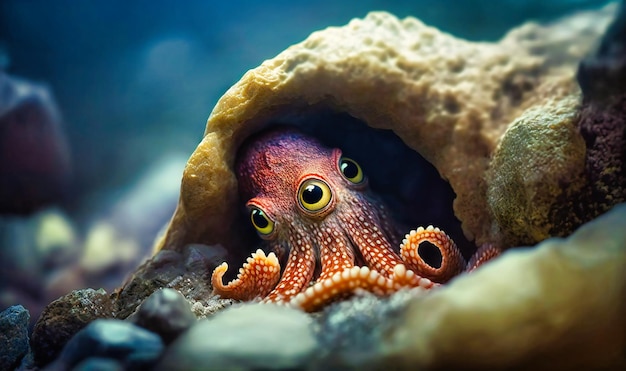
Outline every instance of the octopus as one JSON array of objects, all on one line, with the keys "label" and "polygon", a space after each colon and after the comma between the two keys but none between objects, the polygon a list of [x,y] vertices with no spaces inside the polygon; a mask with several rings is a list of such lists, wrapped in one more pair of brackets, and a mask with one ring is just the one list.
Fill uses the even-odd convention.
[{"label": "octopus", "polygon": [[[363,290],[382,296],[389,295],[402,289],[415,288],[426,290],[434,288],[466,270],[470,270],[497,255],[497,250],[490,246],[480,249],[467,265],[460,251],[444,231],[432,226],[416,228],[406,235],[400,244],[396,227],[388,209],[373,193],[368,186],[368,180],[359,164],[354,160],[343,155],[340,149],[327,148],[315,139],[289,127],[278,127],[262,133],[245,143],[240,150],[235,168],[241,197],[245,200],[250,222],[270,252],[259,249],[250,256],[240,269],[237,277],[226,285],[222,282],[229,265],[225,262],[213,270],[212,281],[214,293],[226,298],[248,301],[256,299],[295,306],[307,311],[314,311],[331,302]],[[286,263],[282,271],[280,262],[286,255]]]}]

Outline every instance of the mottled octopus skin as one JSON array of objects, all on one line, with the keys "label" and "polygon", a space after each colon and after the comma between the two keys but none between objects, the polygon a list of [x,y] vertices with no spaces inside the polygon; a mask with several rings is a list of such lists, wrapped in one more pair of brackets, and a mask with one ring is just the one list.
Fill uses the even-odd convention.
[{"label": "mottled octopus skin", "polygon": [[[213,291],[223,297],[241,300],[261,299],[266,302],[289,303],[308,311],[313,311],[332,301],[362,289],[381,295],[387,295],[404,288],[430,289],[448,280],[465,269],[466,263],[453,241],[442,231],[431,226],[415,230],[406,235],[398,254],[393,246],[397,246],[397,233],[386,208],[369,190],[366,178],[356,183],[349,180],[341,171],[342,151],[326,148],[316,140],[290,128],[278,128],[266,132],[246,143],[240,151],[236,168],[241,195],[250,210],[258,207],[274,222],[273,231],[267,235],[259,234],[273,251],[267,255],[259,248],[240,269],[238,277],[227,285],[223,285],[222,278],[228,267],[226,262],[215,269],[212,276]],[[302,183],[312,179],[322,181],[328,186],[331,196],[327,206],[316,212],[306,210],[298,199],[298,192]],[[419,245],[426,240],[439,249],[442,259],[438,268],[429,265],[419,255]],[[481,263],[494,256],[493,249],[489,247],[483,251],[483,257],[471,259]],[[279,260],[275,253],[289,255],[282,274]]]}]

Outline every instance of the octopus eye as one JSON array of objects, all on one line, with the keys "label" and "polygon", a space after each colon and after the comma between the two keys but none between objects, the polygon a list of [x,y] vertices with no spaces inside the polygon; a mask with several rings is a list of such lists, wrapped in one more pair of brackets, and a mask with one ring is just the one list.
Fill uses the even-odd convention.
[{"label": "octopus eye", "polygon": [[364,175],[362,170],[360,166],[353,160],[349,158],[342,157],[339,163],[339,167],[344,177],[351,182],[356,184],[361,183],[364,179]]},{"label": "octopus eye", "polygon": [[304,182],[303,182],[299,189],[298,198],[300,205],[309,211],[314,212],[322,210],[330,203],[332,196],[329,186],[323,181],[315,179],[310,179]]},{"label": "octopus eye", "polygon": [[261,235],[269,235],[274,229],[274,223],[261,209],[254,207],[251,211],[250,216],[252,224]]}]

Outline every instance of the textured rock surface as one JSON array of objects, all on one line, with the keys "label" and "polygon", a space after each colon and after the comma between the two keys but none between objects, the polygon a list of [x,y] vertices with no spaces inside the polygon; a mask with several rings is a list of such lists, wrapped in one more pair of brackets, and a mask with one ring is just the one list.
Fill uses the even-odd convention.
[{"label": "textured rock surface", "polygon": [[29,350],[28,327],[30,317],[28,312],[23,306],[19,305],[10,307],[0,313],[0,370],[7,370],[16,368],[19,364],[21,360]]},{"label": "textured rock surface", "polygon": [[179,249],[189,243],[237,245],[236,202],[236,183],[232,168],[237,148],[246,137],[273,121],[297,122],[321,107],[354,116],[371,127],[393,130],[408,146],[417,151],[435,166],[443,177],[449,181],[457,196],[453,206],[467,236],[479,243],[501,239],[498,228],[494,228],[487,203],[485,175],[492,154],[507,126],[530,108],[544,104],[547,97],[556,101],[567,96],[579,94],[573,77],[577,63],[607,26],[609,11],[580,16],[548,27],[528,25],[512,31],[498,43],[474,43],[454,38],[411,18],[400,20],[386,13],[372,13],[362,20],[357,19],[342,27],[319,31],[248,73],[221,98],[209,118],[204,138],[190,159],[184,172],[179,205],[160,247]]},{"label": "textured rock surface", "polygon": [[191,302],[193,313],[198,317],[202,318],[219,310],[232,303],[230,299],[220,299],[213,295],[209,277],[213,269],[223,261],[226,253],[223,248],[218,246],[188,245],[181,253],[169,250],[162,250],[141,266],[137,270],[121,289],[116,293],[115,303],[117,318],[125,319],[133,313],[142,302],[156,291],[162,288],[171,288],[181,293],[185,298]]},{"label": "textured rock surface", "polygon": [[210,366],[211,369],[257,369],[270,370],[303,368],[313,357],[318,345],[313,335],[312,320],[308,315],[298,310],[269,304],[247,304],[227,309],[208,320],[200,321],[170,346],[157,366],[156,370],[202,370]]},{"label": "textured rock surface", "polygon": [[191,307],[189,303],[180,293],[172,289],[167,288],[158,290],[144,301],[133,315],[129,319],[134,323],[161,336],[162,340],[167,344],[172,341],[196,322],[196,318],[191,311]]},{"label": "textured rock surface", "polygon": [[34,355],[35,364],[42,365],[47,364],[56,358],[67,342],[79,331],[93,321],[100,318],[114,318],[114,307],[110,297],[104,290],[83,289],[72,292],[54,301],[45,308],[34,327],[31,344]]},{"label": "textured rock surface", "polygon": [[555,200],[569,196],[582,188],[586,183],[583,173],[586,149],[584,140],[578,132],[577,122],[580,103],[578,97],[574,96],[558,100],[549,100],[541,106],[531,108],[509,126],[494,154],[487,176],[488,188],[487,192],[488,204],[494,215],[496,228],[500,228],[501,239],[496,241],[500,245],[511,246],[530,245],[554,235],[567,235],[578,225],[569,225],[567,215],[553,215],[552,211]]}]

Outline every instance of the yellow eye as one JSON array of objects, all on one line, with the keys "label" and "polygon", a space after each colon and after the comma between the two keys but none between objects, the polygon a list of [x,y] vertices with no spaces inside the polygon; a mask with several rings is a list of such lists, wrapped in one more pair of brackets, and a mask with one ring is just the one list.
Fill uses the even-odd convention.
[{"label": "yellow eye", "polygon": [[345,178],[351,182],[356,184],[360,183],[364,180],[364,176],[363,172],[361,168],[355,161],[351,159],[346,157],[342,157],[339,162],[339,165],[341,172]]},{"label": "yellow eye", "polygon": [[309,179],[302,183],[298,192],[298,198],[300,205],[309,211],[314,212],[321,210],[328,206],[332,198],[332,194],[328,185],[323,181],[315,179]]},{"label": "yellow eye", "polygon": [[260,209],[255,207],[251,209],[250,217],[253,225],[260,234],[264,235],[268,235],[273,232],[274,228],[274,222]]}]

